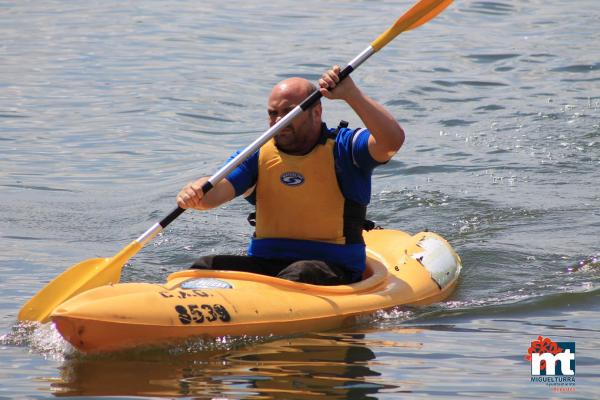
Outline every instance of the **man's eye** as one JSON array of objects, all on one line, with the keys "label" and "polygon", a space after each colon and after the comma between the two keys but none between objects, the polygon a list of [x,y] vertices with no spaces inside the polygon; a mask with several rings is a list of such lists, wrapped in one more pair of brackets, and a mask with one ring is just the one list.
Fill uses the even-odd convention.
[{"label": "man's eye", "polygon": [[274,119],[280,116],[283,117],[293,110],[293,108],[294,107],[283,110],[280,114],[276,111],[268,111],[268,113],[269,117]]}]

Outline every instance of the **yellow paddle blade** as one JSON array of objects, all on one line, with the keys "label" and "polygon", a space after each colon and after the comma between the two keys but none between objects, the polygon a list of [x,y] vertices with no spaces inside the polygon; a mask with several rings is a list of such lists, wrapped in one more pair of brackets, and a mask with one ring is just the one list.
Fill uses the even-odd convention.
[{"label": "yellow paddle blade", "polygon": [[394,25],[387,30],[371,43],[371,47],[377,52],[402,32],[413,29],[423,24],[432,19],[444,10],[453,0],[421,0],[395,22]]},{"label": "yellow paddle blade", "polygon": [[126,262],[143,247],[137,241],[133,241],[116,255],[111,258],[99,258],[86,260],[74,265],[62,273],[50,282],[22,307],[18,315],[18,321],[38,321],[44,323],[48,321],[53,310],[67,300],[78,294],[96,287],[119,282],[122,268]]}]

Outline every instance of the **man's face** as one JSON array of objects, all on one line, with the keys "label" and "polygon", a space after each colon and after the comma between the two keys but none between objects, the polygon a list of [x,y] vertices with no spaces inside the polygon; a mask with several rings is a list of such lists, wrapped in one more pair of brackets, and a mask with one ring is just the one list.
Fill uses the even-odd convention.
[{"label": "man's face", "polygon": [[[312,148],[320,131],[320,105],[317,105],[302,113],[278,133],[275,137],[275,142],[278,148],[283,151],[290,154],[302,154]],[[269,124],[271,127],[305,99],[308,95],[304,87],[292,83],[288,84],[283,83],[275,87],[269,98],[268,107]]]}]

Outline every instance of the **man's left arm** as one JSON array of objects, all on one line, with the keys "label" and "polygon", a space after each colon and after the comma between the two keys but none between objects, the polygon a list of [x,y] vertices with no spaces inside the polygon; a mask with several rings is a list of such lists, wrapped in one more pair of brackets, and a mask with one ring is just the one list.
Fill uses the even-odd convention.
[{"label": "man's left arm", "polygon": [[330,70],[325,73],[319,81],[320,86],[320,90],[324,97],[331,99],[341,99],[347,102],[361,119],[371,134],[368,144],[369,153],[373,159],[381,163],[387,162],[393,157],[403,144],[405,137],[403,130],[392,114],[387,111],[383,106],[374,100],[362,93],[350,77],[345,78],[340,84],[339,79],[340,67],[336,65]]}]

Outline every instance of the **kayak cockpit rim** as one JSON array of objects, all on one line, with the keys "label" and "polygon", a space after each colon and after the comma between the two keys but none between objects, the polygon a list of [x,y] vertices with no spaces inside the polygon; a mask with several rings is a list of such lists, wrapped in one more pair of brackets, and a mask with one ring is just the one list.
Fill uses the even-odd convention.
[{"label": "kayak cockpit rim", "polygon": [[346,294],[359,293],[372,290],[385,282],[389,276],[388,268],[380,261],[379,256],[375,253],[369,252],[367,259],[367,264],[363,279],[356,283],[348,285],[326,286],[295,282],[270,276],[246,272],[221,270],[201,270],[193,269],[180,271],[170,274],[167,280],[172,283],[166,288],[170,290],[177,287],[184,281],[189,279],[208,278],[214,278],[233,281],[237,280],[257,282],[274,286],[284,287],[289,290],[304,291],[323,294]]}]

